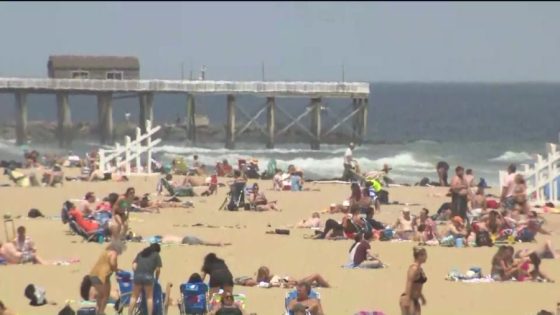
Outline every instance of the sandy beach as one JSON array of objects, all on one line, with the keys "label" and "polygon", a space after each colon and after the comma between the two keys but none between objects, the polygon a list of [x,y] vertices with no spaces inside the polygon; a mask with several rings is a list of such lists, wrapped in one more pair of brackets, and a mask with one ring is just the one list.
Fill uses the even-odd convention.
[{"label": "sandy beach", "polygon": [[[412,262],[412,242],[372,242],[371,247],[389,267],[375,270],[349,270],[341,267],[347,260],[351,240],[335,241],[303,239],[312,231],[305,229],[292,229],[289,236],[264,234],[269,229],[294,224],[301,219],[309,217],[312,212],[326,209],[332,202],[340,202],[349,195],[349,185],[308,183],[305,187],[321,191],[287,192],[273,192],[271,181],[258,181],[270,200],[277,200],[283,211],[258,213],[245,211],[234,212],[218,211],[218,207],[224,200],[227,189],[221,187],[217,196],[187,198],[195,203],[195,209],[163,209],[160,214],[131,214],[131,228],[135,233],[145,236],[160,234],[195,235],[207,241],[232,242],[233,246],[221,247],[165,245],[161,253],[163,264],[161,283],[173,282],[172,299],[179,298],[179,284],[186,281],[191,273],[200,271],[203,258],[210,251],[225,259],[234,276],[254,276],[258,267],[266,264],[274,274],[287,275],[299,278],[312,273],[321,273],[331,284],[333,288],[319,289],[325,314],[338,315],[353,314],[360,310],[380,310],[390,315],[399,314],[398,297],[404,291],[406,270]],[[62,188],[24,188],[6,187],[0,189],[0,197],[3,202],[0,214],[22,215],[15,226],[26,225],[29,236],[35,241],[39,255],[48,260],[79,258],[79,263],[66,266],[28,265],[0,266],[0,300],[21,315],[57,314],[66,300],[73,300],[72,306],[75,310],[80,307],[79,286],[82,277],[90,271],[104,245],[83,242],[81,237],[67,234],[68,226],[62,224],[59,218],[27,219],[26,215],[29,208],[38,208],[47,216],[59,216],[63,201],[74,198],[82,198],[87,191],[94,191],[100,198],[111,192],[123,192],[129,186],[135,187],[137,195],[155,192],[157,177],[133,177],[129,183],[106,183],[66,182]],[[533,314],[542,309],[555,310],[556,302],[560,301],[560,283],[491,283],[469,284],[446,281],[445,276],[453,267],[465,272],[470,266],[480,266],[484,275],[489,272],[491,258],[497,248],[446,248],[437,246],[427,248],[428,258],[425,269],[428,280],[423,289],[428,303],[423,309],[423,314],[445,315],[464,314]],[[268,289],[236,286],[234,292],[247,294],[247,314],[282,314],[286,289]],[[434,193],[444,194],[444,189],[420,187],[388,187],[391,201],[418,203],[423,206],[410,206],[412,213],[417,215],[421,207],[427,207],[433,214],[443,202],[449,201],[447,197],[435,197]],[[31,283],[47,289],[47,299],[58,302],[58,306],[31,307],[23,294],[25,286]],[[143,243],[128,243],[127,251],[119,258],[119,268],[130,270],[133,258],[147,244]],[[385,205],[376,218],[386,223],[393,223],[403,206]],[[560,280],[560,265],[555,260],[544,260],[542,269],[553,279]],[[557,231],[560,226],[560,215],[545,215],[548,230]],[[322,223],[329,217],[340,219],[341,214],[321,215]],[[191,227],[198,223],[214,225],[222,228]],[[515,244],[515,249],[537,246],[537,244]],[[560,246],[560,237],[555,233],[549,238]],[[169,314],[179,314],[177,307],[171,307]],[[537,239],[541,241],[547,239],[540,234]],[[236,225],[240,228],[222,227]],[[113,287],[117,283],[113,275]]]}]

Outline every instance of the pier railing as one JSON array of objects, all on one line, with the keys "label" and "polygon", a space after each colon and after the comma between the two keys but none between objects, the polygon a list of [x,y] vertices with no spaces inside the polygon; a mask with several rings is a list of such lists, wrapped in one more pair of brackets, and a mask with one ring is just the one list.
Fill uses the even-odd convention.
[{"label": "pier railing", "polygon": [[334,97],[352,97],[367,96],[370,91],[368,83],[356,82],[304,82],[292,81],[288,82],[280,81],[197,81],[165,80],[106,80],[72,79],[0,78],[0,90],[59,91],[94,92],[177,92],[198,93],[231,94],[243,93],[269,96],[311,96]]},{"label": "pier railing", "polygon": [[[560,174],[560,151],[557,150],[557,144],[548,143],[546,146],[547,148],[547,157],[545,158],[539,154],[536,155],[536,161],[532,164],[522,164],[518,173],[524,175],[527,185],[527,195],[532,202],[540,204],[551,201],[555,203],[559,200]],[[500,180],[500,187],[504,187],[505,179],[507,174],[504,170],[499,172]]]},{"label": "pier railing", "polygon": [[[162,128],[158,126],[151,128],[151,121],[147,120],[146,123],[146,130],[145,134],[141,134],[141,129],[136,127],[136,136],[133,142],[129,136],[125,136],[125,143],[123,147],[118,143],[116,143],[115,148],[107,150],[103,149],[99,150],[100,160],[100,169],[104,173],[108,173],[112,171],[111,165],[114,164],[117,169],[124,168],[127,176],[133,175],[132,171],[131,162],[135,160],[136,168],[134,174],[136,175],[151,174],[152,172],[151,166],[152,162],[152,149],[161,142],[161,139],[151,139],[154,134]],[[141,159],[142,155],[145,155],[146,168],[142,168]]]}]

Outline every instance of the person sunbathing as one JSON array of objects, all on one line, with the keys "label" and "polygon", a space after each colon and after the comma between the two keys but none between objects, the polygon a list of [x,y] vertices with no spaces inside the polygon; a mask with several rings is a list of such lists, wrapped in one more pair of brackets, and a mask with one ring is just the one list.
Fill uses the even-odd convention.
[{"label": "person sunbathing", "polygon": [[245,313],[241,307],[235,303],[233,295],[231,292],[225,291],[221,296],[220,303],[214,306],[214,308],[210,310],[209,315],[244,315]]},{"label": "person sunbathing", "polygon": [[21,255],[21,263],[30,262],[37,264],[46,264],[46,262],[36,255],[37,250],[36,249],[33,241],[30,237],[26,236],[26,230],[24,226],[19,226],[17,229],[17,237],[13,241],[14,246],[15,244],[15,248]]},{"label": "person sunbathing", "polygon": [[429,216],[429,209],[423,208],[420,213],[419,217],[415,218],[414,226],[416,227],[415,234],[415,238],[421,245],[432,244],[438,244],[439,234],[438,236],[437,228],[435,223]]},{"label": "person sunbathing", "polygon": [[541,233],[546,235],[550,235],[550,232],[542,228],[542,222],[540,222],[537,213],[534,211],[530,211],[527,216],[526,220],[520,220],[516,228],[516,240],[524,242],[529,242],[533,241],[537,233]]},{"label": "person sunbathing", "polygon": [[358,205],[354,204],[350,209],[351,214],[347,214],[342,218],[342,222],[338,222],[332,219],[328,219],[325,223],[325,227],[323,232],[317,231],[315,236],[312,238],[317,239],[338,239],[346,237],[352,239],[356,233],[364,232],[366,230],[371,230],[371,226],[367,223],[365,219],[360,216],[360,209]]},{"label": "person sunbathing", "polygon": [[320,215],[318,212],[313,212],[310,219],[304,219],[298,222],[295,227],[298,228],[318,228],[321,226],[321,222]]},{"label": "person sunbathing", "polygon": [[109,235],[109,215],[104,222],[99,222],[93,219],[87,219],[83,214],[78,208],[74,207],[68,212],[69,216],[75,220],[77,224],[81,228],[89,235],[95,234],[97,232],[102,230],[103,235]]},{"label": "person sunbathing", "polygon": [[61,166],[58,164],[54,164],[54,166],[50,169],[46,169],[43,174],[42,180],[42,184],[45,186],[49,187],[53,187],[57,184],[59,184],[63,185],[64,183],[64,173],[62,170]]},{"label": "person sunbathing", "polygon": [[170,201],[158,200],[152,200],[149,193],[145,193],[142,198],[136,197],[134,202],[135,208],[142,212],[148,212],[152,213],[154,212],[159,213],[161,208],[189,208],[193,207],[193,203],[189,201],[183,202]]},{"label": "person sunbathing", "polygon": [[183,237],[172,235],[166,235],[160,236],[158,235],[153,237],[153,240],[163,244],[175,244],[192,245],[215,246],[221,247],[222,246],[228,246],[232,244],[228,242],[211,242],[205,241],[195,236],[191,235],[187,235]]},{"label": "person sunbathing", "polygon": [[244,284],[247,286],[252,286],[257,285],[261,283],[267,283],[271,287],[276,287],[291,288],[298,285],[300,283],[308,283],[313,286],[322,287],[326,288],[330,287],[329,283],[319,274],[315,273],[298,280],[288,276],[284,276],[274,275],[270,272],[269,268],[265,266],[261,266],[258,270],[256,280],[253,282],[249,282],[249,284]]},{"label": "person sunbathing", "polygon": [[77,207],[82,213],[85,217],[92,215],[96,212],[97,212],[96,207],[96,198],[95,193],[91,192],[87,192],[84,198],[84,199],[79,202]]},{"label": "person sunbathing", "polygon": [[499,248],[497,252],[492,259],[492,263],[491,274],[492,278],[496,281],[505,281],[510,280],[513,278],[517,278],[520,272],[522,263],[527,259],[523,259],[515,261],[513,257],[514,252],[513,247],[504,245]]},{"label": "person sunbathing", "polygon": [[324,315],[322,308],[320,300],[315,298],[310,298],[311,290],[311,284],[304,282],[297,285],[297,297],[289,302],[287,308],[289,311],[296,312],[301,312],[302,310],[306,310],[312,315]]},{"label": "person sunbathing", "polygon": [[554,248],[551,240],[547,240],[546,242],[542,244],[536,249],[531,249],[527,248],[516,251],[514,257],[519,259],[520,258],[525,258],[530,256],[530,254],[535,253],[537,254],[539,258],[544,259],[556,259],[560,258],[560,251]]},{"label": "person sunbathing", "polygon": [[481,231],[488,231],[492,235],[497,236],[501,231],[505,225],[505,221],[503,217],[499,212],[495,210],[491,210],[486,214],[481,217],[480,220],[475,223]]},{"label": "person sunbathing", "polygon": [[404,208],[392,228],[395,230],[397,237],[402,240],[411,240],[414,236],[414,227],[415,229],[414,222],[413,217],[412,217],[408,208]]},{"label": "person sunbathing", "polygon": [[205,186],[206,183],[205,178],[206,177],[200,176],[193,176],[189,175],[185,177],[182,183],[182,186],[189,187],[194,187]]},{"label": "person sunbathing", "polygon": [[36,254],[31,252],[26,255],[19,251],[18,251],[16,247],[12,242],[4,243],[2,244],[0,241],[0,256],[5,260],[7,264],[22,264],[31,262],[35,264],[46,264],[44,260],[36,255]]},{"label": "person sunbathing", "polygon": [[372,253],[370,243],[373,239],[373,234],[370,230],[362,234],[363,235],[362,239],[349,251],[354,253],[351,260],[351,264],[353,268],[359,268],[372,269],[379,268],[383,267],[383,263],[379,260],[377,256]]},{"label": "person sunbathing", "polygon": [[266,211],[271,210],[280,211],[280,210],[276,205],[276,201],[268,201],[264,193],[259,190],[259,187],[257,183],[255,183],[252,188],[252,191],[250,196],[249,201],[252,207],[257,211]]},{"label": "person sunbathing", "polygon": [[[553,283],[554,281],[542,272],[540,269],[541,260],[536,253],[532,253],[527,258],[523,259],[520,268],[517,278],[518,281],[522,281],[529,280],[543,282],[549,282]],[[529,271],[529,266],[532,265],[533,269]]]},{"label": "person sunbathing", "polygon": [[463,239],[463,243],[465,243],[467,237],[469,233],[468,233],[463,220],[460,216],[455,216],[448,225],[446,231],[443,235],[443,237],[440,241],[441,246],[455,246],[457,239]]}]

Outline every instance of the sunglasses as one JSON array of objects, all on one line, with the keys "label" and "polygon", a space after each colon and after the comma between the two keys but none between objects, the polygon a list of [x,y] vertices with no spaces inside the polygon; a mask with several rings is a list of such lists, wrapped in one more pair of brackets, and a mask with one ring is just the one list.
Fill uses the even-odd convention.
[{"label": "sunglasses", "polygon": [[226,295],[222,298],[225,299],[233,299],[233,296],[231,295]]}]

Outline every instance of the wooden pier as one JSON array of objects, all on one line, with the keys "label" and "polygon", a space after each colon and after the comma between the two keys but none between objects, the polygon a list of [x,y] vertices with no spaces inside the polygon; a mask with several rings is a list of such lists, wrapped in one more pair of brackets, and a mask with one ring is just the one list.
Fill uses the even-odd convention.
[{"label": "wooden pier", "polygon": [[[307,134],[312,149],[320,150],[321,138],[333,132],[352,118],[352,140],[359,143],[365,140],[367,129],[367,115],[370,91],[368,83],[354,82],[248,82],[223,81],[141,80],[54,79],[50,78],[31,79],[24,78],[0,78],[0,93],[11,93],[15,94],[16,118],[16,142],[21,145],[27,143],[27,94],[55,94],[57,98],[58,120],[58,138],[61,147],[67,147],[71,145],[70,128],[72,124],[69,102],[69,95],[84,94],[97,95],[100,138],[102,144],[110,144],[114,143],[113,128],[112,101],[117,93],[125,93],[139,98],[141,130],[145,132],[146,127],[142,122],[153,121],[153,98],[155,93],[181,93],[185,95],[187,131],[187,138],[195,144],[196,140],[195,116],[197,95],[217,94],[224,95],[227,114],[225,147],[231,149],[235,148],[236,139],[253,126],[265,135],[267,148],[274,148],[275,139],[293,127],[298,127]],[[326,98],[347,98],[353,111],[340,119],[331,126],[325,126],[321,120],[321,110]],[[309,97],[310,103],[306,110],[297,117],[293,117],[284,109],[276,104],[276,99],[285,97]],[[250,94],[263,97],[266,101],[254,115],[248,115],[241,104],[236,103],[236,96],[242,94]],[[276,111],[288,117],[291,121],[280,130],[276,130]],[[236,116],[237,112],[249,120],[243,126],[236,125]],[[267,125],[263,126],[256,121],[266,111]],[[310,127],[305,126],[300,120],[310,115]]]}]

